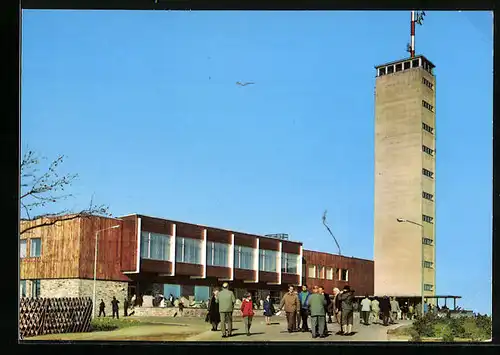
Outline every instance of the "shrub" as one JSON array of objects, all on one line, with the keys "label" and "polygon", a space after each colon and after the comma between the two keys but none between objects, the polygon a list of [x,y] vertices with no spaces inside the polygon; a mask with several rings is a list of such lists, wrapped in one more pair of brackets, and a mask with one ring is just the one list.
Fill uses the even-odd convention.
[{"label": "shrub", "polygon": [[427,313],[425,316],[418,319],[413,323],[413,329],[420,338],[423,337],[431,337],[435,335],[435,326],[438,322],[438,320],[435,315],[431,313]]},{"label": "shrub", "polygon": [[125,319],[116,319],[106,317],[102,318],[96,318],[91,321],[91,331],[110,331],[138,324],[139,323],[137,320]]}]

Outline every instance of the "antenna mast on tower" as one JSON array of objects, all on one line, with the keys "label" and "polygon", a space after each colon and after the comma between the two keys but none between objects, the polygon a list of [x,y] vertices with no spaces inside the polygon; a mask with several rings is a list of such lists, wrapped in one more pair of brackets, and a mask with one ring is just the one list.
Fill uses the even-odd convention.
[{"label": "antenna mast on tower", "polygon": [[423,19],[425,15],[425,11],[420,11],[422,12],[412,10],[411,13],[411,41],[407,46],[407,50],[410,54],[411,58],[415,58],[415,24],[423,25]]}]

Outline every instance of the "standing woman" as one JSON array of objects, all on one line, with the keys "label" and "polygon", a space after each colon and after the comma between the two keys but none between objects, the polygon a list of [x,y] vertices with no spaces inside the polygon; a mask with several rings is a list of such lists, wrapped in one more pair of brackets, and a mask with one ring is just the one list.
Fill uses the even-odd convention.
[{"label": "standing woman", "polygon": [[263,304],[265,320],[266,321],[266,325],[270,325],[270,317],[274,315],[274,308],[270,298],[270,295],[268,294],[265,299]]},{"label": "standing woman", "polygon": [[245,327],[245,329],[247,336],[250,336],[250,330],[254,313],[253,308],[253,304],[252,300],[251,295],[250,293],[246,293],[245,297],[242,301],[241,307],[240,309],[242,313],[243,320]]},{"label": "standing woman", "polygon": [[212,326],[212,331],[217,331],[218,324],[219,324],[221,320],[219,310],[219,305],[216,301],[216,298],[218,293],[218,289],[214,288],[212,297],[211,298],[209,302],[208,309],[208,313],[207,317]]}]

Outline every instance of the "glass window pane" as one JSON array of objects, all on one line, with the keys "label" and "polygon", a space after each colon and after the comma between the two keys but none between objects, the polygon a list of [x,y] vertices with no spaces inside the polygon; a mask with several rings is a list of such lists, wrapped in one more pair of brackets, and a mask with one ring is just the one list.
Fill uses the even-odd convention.
[{"label": "glass window pane", "polygon": [[32,283],[32,298],[33,296],[35,298],[40,297],[40,280],[33,280]]},{"label": "glass window pane", "polygon": [[183,248],[184,238],[180,237],[176,237],[176,262],[182,262],[184,261]]},{"label": "glass window pane", "polygon": [[216,266],[226,267],[229,266],[229,260],[228,256],[229,250],[229,246],[228,244],[220,243],[213,243],[213,265]]},{"label": "glass window pane", "polygon": [[26,297],[26,280],[20,280],[20,293],[21,297]]},{"label": "glass window pane", "polygon": [[142,232],[141,235],[141,257],[144,258],[149,258],[149,233],[147,232]]},{"label": "glass window pane", "polygon": [[30,250],[30,257],[40,257],[41,251],[41,239],[39,238],[33,238],[35,239],[31,239]]},{"label": "glass window pane", "polygon": [[27,240],[21,240],[20,243],[20,258],[26,258],[27,254]]}]

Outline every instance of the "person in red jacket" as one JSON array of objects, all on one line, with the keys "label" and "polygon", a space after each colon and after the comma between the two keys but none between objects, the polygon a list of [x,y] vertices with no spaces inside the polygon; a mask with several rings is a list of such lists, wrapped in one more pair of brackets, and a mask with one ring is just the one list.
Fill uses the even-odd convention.
[{"label": "person in red jacket", "polygon": [[241,307],[240,310],[241,310],[244,323],[247,336],[250,336],[250,330],[253,317],[254,313],[253,308],[253,304],[252,300],[251,295],[250,293],[247,293],[242,301]]}]

